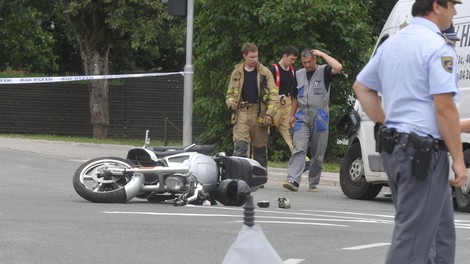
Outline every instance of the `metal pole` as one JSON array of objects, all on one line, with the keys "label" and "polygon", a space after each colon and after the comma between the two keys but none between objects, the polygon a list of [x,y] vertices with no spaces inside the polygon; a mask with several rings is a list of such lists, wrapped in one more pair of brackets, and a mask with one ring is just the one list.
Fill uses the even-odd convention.
[{"label": "metal pole", "polygon": [[183,145],[187,146],[193,143],[192,140],[192,127],[193,105],[193,73],[192,56],[193,34],[193,22],[194,4],[194,0],[187,0],[187,26],[186,49],[186,64],[184,68],[185,73],[184,76],[184,89],[183,122]]}]

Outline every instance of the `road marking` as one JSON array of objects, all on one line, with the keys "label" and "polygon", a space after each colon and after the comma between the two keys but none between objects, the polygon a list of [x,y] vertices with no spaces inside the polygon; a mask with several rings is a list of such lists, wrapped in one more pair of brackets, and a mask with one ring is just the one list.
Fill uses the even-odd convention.
[{"label": "road marking", "polygon": [[[324,221],[324,219],[300,218],[284,217],[262,216],[257,215],[255,223],[266,223],[287,224],[310,225],[332,226],[337,227],[349,227],[346,225],[333,224],[323,223],[301,222],[283,221],[274,221],[258,220],[261,219],[266,219],[297,220]],[[181,213],[169,213],[147,212],[136,212],[114,211],[104,211],[101,213],[110,214],[125,214],[144,215],[148,215],[171,216],[188,216],[211,217],[224,217],[237,218],[241,218],[241,215],[218,214]],[[234,222],[242,222],[241,220]]]},{"label": "road marking", "polygon": [[[372,216],[388,218],[394,218],[394,215],[383,215],[365,214],[349,212],[337,211],[310,210],[303,210],[309,212],[322,212],[336,214],[346,214],[346,216],[335,215],[317,214],[309,213],[293,212],[284,210],[280,211],[266,210],[257,210],[257,212],[262,213],[270,213],[280,215],[291,215],[286,219],[291,219],[314,220],[312,221],[319,220],[326,221],[360,223],[372,223],[393,224],[394,222],[393,220],[383,219],[376,219],[355,217],[347,216],[348,214],[353,215],[357,215]],[[213,209],[232,210],[243,211],[243,208],[217,207],[209,207],[202,207],[208,209]],[[296,218],[290,217],[293,215],[300,216],[314,216],[318,218]]]},{"label": "road marking", "polygon": [[464,229],[470,229],[470,221],[466,220],[458,220],[456,219],[454,223],[455,223],[455,228]]},{"label": "road marking", "polygon": [[460,224],[455,224],[455,228],[460,229],[470,229],[470,225],[468,224],[464,225]]},{"label": "road marking", "polygon": [[[289,224],[306,225],[313,225],[326,226],[343,227],[349,227],[346,225],[328,224],[326,223],[316,223],[300,222],[296,222],[278,221],[265,221],[255,220],[255,223],[264,223],[271,224],[269,223],[278,224]],[[244,222],[242,221],[236,221],[239,222]]]},{"label": "road marking", "polygon": [[238,215],[218,214],[203,214],[183,213],[167,213],[147,212],[134,212],[114,211],[103,211],[103,213],[108,214],[128,214],[147,215],[153,215],[172,216],[193,216],[212,217],[235,217],[239,218],[242,216]]},{"label": "road marking", "polygon": [[[353,213],[334,211],[312,211],[315,212],[327,212],[330,214],[325,214],[293,212],[266,210],[258,210],[258,213],[256,217],[258,223],[259,220],[267,221],[266,223],[277,223],[281,224],[286,223],[291,223],[309,225],[320,225],[340,227],[348,227],[348,223],[394,224],[393,220],[352,216],[348,216],[348,214],[356,215],[379,216],[381,215],[376,215]],[[117,211],[111,212],[107,211],[102,213],[115,214],[129,214],[152,215],[182,216],[209,217],[240,217],[240,215],[222,214],[184,213],[169,213],[147,212],[141,212]],[[243,208],[213,207],[199,207],[201,209],[215,209],[242,212]],[[267,214],[275,214],[273,215],[265,215]],[[394,216],[386,216],[390,218]]]},{"label": "road marking", "polygon": [[306,259],[289,259],[287,260],[286,260],[282,263],[285,264],[297,264],[302,262]]},{"label": "road marking", "polygon": [[356,212],[338,211],[317,210],[305,210],[303,211],[314,212],[332,213],[339,214],[353,215],[370,216],[379,217],[390,218],[394,219],[394,215],[373,214],[361,213]]},{"label": "road marking", "polygon": [[371,248],[384,246],[388,246],[392,244],[390,243],[373,243],[375,244],[362,245],[353,247],[341,248],[344,250],[359,250]]}]

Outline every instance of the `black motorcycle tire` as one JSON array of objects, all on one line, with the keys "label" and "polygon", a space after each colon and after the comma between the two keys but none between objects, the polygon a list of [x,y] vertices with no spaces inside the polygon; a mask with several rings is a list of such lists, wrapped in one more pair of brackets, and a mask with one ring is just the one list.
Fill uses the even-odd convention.
[{"label": "black motorcycle tire", "polygon": [[[131,168],[135,166],[129,161],[125,159],[114,157],[100,157],[88,161],[81,165],[76,171],[73,178],[73,185],[76,192],[83,198],[89,201],[97,203],[122,203],[127,201],[126,193],[124,187],[131,180],[132,176],[123,176],[109,179],[105,179],[99,172],[104,166],[111,166],[113,165],[120,168]],[[94,184],[96,186],[89,186],[85,183]]]}]

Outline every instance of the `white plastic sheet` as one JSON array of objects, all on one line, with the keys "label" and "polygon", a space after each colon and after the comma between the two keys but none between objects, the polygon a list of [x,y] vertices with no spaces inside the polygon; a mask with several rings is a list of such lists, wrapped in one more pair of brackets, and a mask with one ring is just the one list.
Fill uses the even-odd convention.
[{"label": "white plastic sheet", "polygon": [[263,232],[259,226],[255,224],[251,227],[243,225],[236,240],[234,242],[230,247],[222,263],[223,264],[282,264],[283,261],[266,238]]}]

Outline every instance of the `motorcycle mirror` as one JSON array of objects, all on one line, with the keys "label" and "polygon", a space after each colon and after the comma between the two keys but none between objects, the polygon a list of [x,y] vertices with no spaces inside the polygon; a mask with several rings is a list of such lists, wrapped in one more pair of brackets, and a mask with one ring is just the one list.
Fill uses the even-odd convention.
[{"label": "motorcycle mirror", "polygon": [[194,143],[184,148],[184,152],[188,151],[190,149],[195,146],[197,145]]},{"label": "motorcycle mirror", "polygon": [[148,137],[149,133],[149,130],[146,130],[145,138],[144,140],[144,144],[143,148],[147,148],[147,147],[150,143],[150,138]]}]

